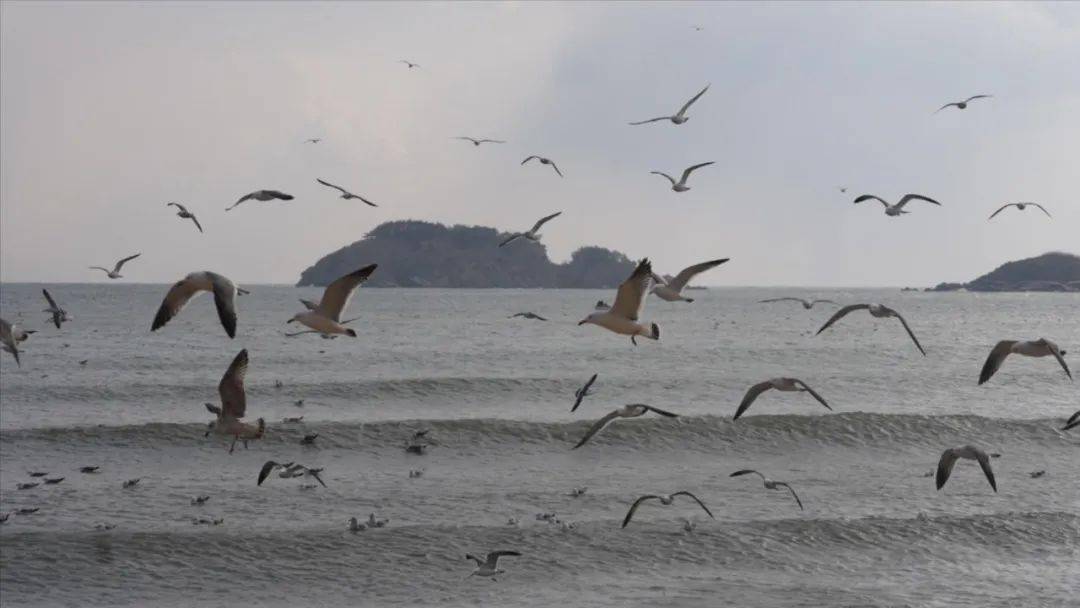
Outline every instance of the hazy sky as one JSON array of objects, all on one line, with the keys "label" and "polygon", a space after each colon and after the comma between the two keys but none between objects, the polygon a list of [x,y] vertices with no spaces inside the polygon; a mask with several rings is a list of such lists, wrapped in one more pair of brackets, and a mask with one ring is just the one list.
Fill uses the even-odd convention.
[{"label": "hazy sky", "polygon": [[[734,258],[700,282],[719,285],[923,285],[971,278],[1009,260],[1055,250],[1080,251],[1080,4],[671,4],[195,3],[3,3],[0,13],[0,277],[5,281],[100,281],[103,273],[85,268],[143,252],[123,273],[128,281],[168,282],[192,270],[212,269],[243,283],[294,282],[302,269],[384,221],[410,218],[520,230],[557,209],[564,214],[544,228],[549,254],[560,262],[581,245],[596,244],[651,258],[662,273],[713,257]],[[851,204],[852,196],[866,191],[893,201],[909,191],[937,198],[944,207],[914,203],[910,215],[890,219],[878,203]],[[629,126],[625,123],[673,112],[708,82],[713,87],[692,109],[689,123]],[[651,169],[670,173],[709,159],[717,163],[694,174],[689,192],[676,194]],[[264,187],[296,194],[292,203],[247,203],[226,214],[223,210],[241,195]],[[343,184],[381,204],[377,209],[337,198],[314,178]],[[1040,201],[1054,214],[1053,221],[1033,210],[985,218],[1003,202]],[[207,231],[202,236],[163,205],[175,199],[196,213]],[[943,103],[982,92],[995,96],[961,111],[932,112]],[[548,167],[518,165],[529,153],[552,157],[567,177],[559,180]],[[506,145],[477,147],[450,138],[459,134],[506,139]],[[396,61],[404,57],[423,66],[412,71]]]}]

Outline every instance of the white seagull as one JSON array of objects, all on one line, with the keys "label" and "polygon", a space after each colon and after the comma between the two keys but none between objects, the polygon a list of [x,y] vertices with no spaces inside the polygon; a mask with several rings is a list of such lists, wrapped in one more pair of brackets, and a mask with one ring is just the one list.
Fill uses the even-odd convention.
[{"label": "white seagull", "polygon": [[47,289],[43,289],[42,292],[49,304],[49,308],[43,310],[50,313],[53,322],[58,330],[60,329],[63,322],[69,321],[73,318],[63,309],[58,305]]},{"label": "white seagull", "polygon": [[654,277],[649,259],[642,259],[629,278],[619,286],[613,306],[607,310],[596,310],[577,324],[580,326],[586,324],[595,324],[618,334],[629,335],[632,343],[636,345],[636,335],[655,340],[660,340],[660,328],[655,322],[648,326],[638,321],[643,310],[649,285]]},{"label": "white seagull", "polygon": [[640,125],[659,121],[668,120],[677,125],[683,124],[690,119],[686,112],[692,104],[698,100],[708,90],[710,85],[708,85],[693,97],[683,106],[679,110],[674,116],[663,116],[642,121],[628,123],[631,125]]},{"label": "white seagull", "polygon": [[673,178],[665,173],[658,171],[652,171],[649,173],[660,175],[664,177],[670,181],[672,185],[672,190],[678,193],[687,191],[691,188],[685,184],[692,172],[697,169],[714,164],[715,161],[706,162],[691,166],[684,170],[678,182]]},{"label": "white seagull", "polygon": [[358,337],[355,330],[345,327],[341,320],[341,315],[348,305],[357,288],[371,276],[378,264],[370,264],[337,279],[327,286],[319,304],[315,309],[297,313],[286,323],[296,321],[317,332],[328,335],[342,334],[352,337]]},{"label": "white seagull", "polygon": [[191,219],[201,234],[203,230],[195,215],[188,210],[184,205],[174,202],[170,202],[165,206],[175,206],[178,210],[177,216],[183,219]]},{"label": "white seagull", "polygon": [[1016,354],[1031,357],[1041,357],[1052,356],[1056,359],[1070,379],[1072,379],[1071,372],[1063,357],[1067,351],[1060,350],[1057,344],[1044,338],[1040,338],[1036,340],[1026,341],[1002,340],[997,343],[988,356],[980,373],[978,384],[982,384],[989,380],[1000,368],[1005,359],[1011,354]]},{"label": "white seagull", "polygon": [[204,292],[213,293],[215,306],[221,323],[230,338],[235,338],[237,319],[235,301],[238,289],[232,281],[222,275],[208,271],[199,271],[190,273],[171,287],[165,296],[152,322],[151,331],[155,331],[165,325],[182,310],[190,300]]},{"label": "white seagull", "polygon": [[803,510],[803,506],[799,498],[792,487],[788,483],[779,481],[774,481],[767,478],[762,474],[754,470],[746,469],[737,471],[731,474],[730,477],[734,477],[749,474],[753,474],[757,475],[762,479],[764,487],[771,490],[776,490],[782,487],[787,489],[796,501],[801,510]]},{"label": "white seagull", "polygon": [[1009,207],[1015,207],[1022,212],[1028,205],[1033,206],[1038,208],[1045,213],[1048,217],[1052,217],[1047,210],[1038,203],[1030,202],[1019,202],[1013,203],[1005,204],[994,212],[988,219],[988,221]]},{"label": "white seagull", "polygon": [[966,445],[961,447],[948,449],[943,452],[938,464],[936,475],[936,486],[938,490],[942,489],[949,478],[956,461],[961,458],[977,460],[995,493],[997,492],[996,483],[988,455],[980,449],[970,445]]},{"label": "white seagull", "polygon": [[668,506],[672,505],[677,496],[686,496],[694,500],[711,518],[715,519],[712,513],[702,501],[693,494],[687,491],[680,491],[667,495],[645,495],[638,498],[629,509],[622,523],[621,528],[625,528],[631,520],[638,507],[645,501],[654,499],[659,501],[661,505]]},{"label": "white seagull", "polygon": [[779,298],[768,299],[759,301],[759,303],[771,303],[783,301],[793,301],[800,302],[805,310],[810,310],[815,304],[822,303],[838,304],[836,302],[826,299],[815,299],[811,301],[795,297],[783,297]]},{"label": "white seagull", "polygon": [[937,110],[936,109],[935,114],[951,106],[955,106],[960,110],[966,109],[969,103],[973,100],[992,97],[992,95],[986,94],[978,94],[970,97],[962,101],[947,103]]},{"label": "white seagull", "polygon": [[729,261],[728,257],[704,262],[685,268],[674,277],[665,282],[655,275],[653,279],[656,283],[651,292],[666,301],[671,302],[675,301],[694,302],[693,298],[684,297],[681,292],[696,275]]},{"label": "white seagull", "polygon": [[470,554],[466,554],[466,559],[474,561],[478,566],[476,570],[468,576],[478,576],[495,580],[494,576],[507,572],[497,567],[498,562],[500,557],[509,556],[521,556],[520,552],[508,550],[489,552],[484,559]]},{"label": "white seagull", "polygon": [[311,468],[295,463],[285,463],[283,464],[270,460],[261,467],[257,482],[257,485],[261,486],[263,482],[274,470],[281,469],[279,476],[283,478],[304,477],[312,477],[324,487],[327,487],[320,475],[324,469],[322,468]]},{"label": "white seagull", "polygon": [[323,185],[337,190],[341,192],[340,198],[347,200],[357,199],[373,207],[379,206],[361,196],[352,193],[339,186],[330,183],[316,177],[317,182]]},{"label": "white seagull", "polygon": [[233,437],[229,452],[233,453],[237,440],[242,441],[246,449],[248,441],[262,438],[265,431],[265,421],[260,417],[255,425],[240,421],[246,413],[246,399],[244,380],[248,365],[248,354],[245,348],[236,356],[219,383],[218,387],[221,403],[221,407],[206,402],[205,407],[218,418],[209,424],[205,436],[209,436],[211,432],[221,435]]},{"label": "white seagull", "polygon": [[821,396],[805,383],[799,379],[786,377],[778,377],[754,385],[747,391],[732,420],[737,420],[763,392],[772,389],[787,392],[807,392],[827,409],[832,409]]},{"label": "white seagull", "polygon": [[532,228],[525,232],[513,233],[498,245],[502,247],[519,238],[524,238],[536,242],[540,241],[539,229],[547,222],[559,216],[562,212],[561,211],[542,218],[536,222]]},{"label": "white seagull", "polygon": [[111,271],[106,268],[94,266],[88,267],[91,269],[98,269],[104,271],[110,279],[117,279],[123,277],[119,273],[125,263],[139,257],[142,253],[138,253],[131,256],[119,260]]},{"label": "white seagull", "polygon": [[474,144],[474,146],[479,146],[483,143],[492,143],[501,144],[506,142],[501,140],[485,139],[478,139],[470,137],[464,136],[459,136],[454,139],[464,140],[468,141]]},{"label": "white seagull", "polygon": [[543,165],[550,165],[561,178],[563,175],[555,163],[549,159],[539,156],[531,155],[522,161],[521,165],[524,165],[533,159],[537,160]]},{"label": "white seagull", "polygon": [[259,190],[243,196],[235,203],[231,206],[224,209],[227,211],[232,209],[244,202],[250,200],[264,201],[279,200],[289,201],[294,199],[294,196],[275,190]]},{"label": "white seagull", "polygon": [[18,367],[21,367],[20,357],[19,359],[18,341],[16,338],[17,327],[0,317],[0,344],[3,350],[13,355]]},{"label": "white seagull", "polygon": [[603,417],[593,424],[582,438],[572,449],[580,448],[609,423],[616,418],[630,418],[639,417],[651,412],[667,417],[678,417],[677,414],[663,410],[644,404],[629,404],[613,411]]},{"label": "white seagull", "polygon": [[816,335],[821,333],[849,313],[856,310],[867,309],[874,318],[885,318],[894,317],[899,320],[921,353],[925,356],[926,354],[924,350],[904,318],[896,311],[880,304],[855,304],[842,307],[819,329]]},{"label": "white seagull", "polygon": [[885,215],[893,217],[909,213],[902,208],[912,200],[920,200],[941,206],[941,204],[937,201],[919,194],[905,194],[895,205],[891,205],[881,198],[875,195],[867,194],[863,194],[854,199],[855,204],[868,200],[876,200],[880,202],[885,206]]},{"label": "white seagull", "polygon": [[576,390],[574,394],[575,398],[575,401],[570,411],[572,412],[576,411],[586,396],[591,394],[589,390],[598,377],[598,374],[593,374],[591,378],[580,388]]}]

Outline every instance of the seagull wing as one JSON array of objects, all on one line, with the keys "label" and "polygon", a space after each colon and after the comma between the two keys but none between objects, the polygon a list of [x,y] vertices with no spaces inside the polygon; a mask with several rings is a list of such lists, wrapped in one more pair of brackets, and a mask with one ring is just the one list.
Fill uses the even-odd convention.
[{"label": "seagull wing", "polygon": [[895,317],[899,319],[902,324],[904,328],[915,344],[921,353],[926,357],[926,353],[908,324],[904,318],[897,312],[895,310],[889,309],[889,310]]},{"label": "seagull wing", "polygon": [[216,273],[208,273],[212,284],[215,305],[221,324],[230,338],[235,338],[237,321],[237,315],[235,305],[235,299],[237,291],[235,286],[228,278]]},{"label": "seagull wing", "polygon": [[693,277],[703,272],[729,261],[729,257],[700,263],[686,268],[681,271],[671,280],[667,281],[667,285],[676,291],[681,291]]},{"label": "seagull wing", "polygon": [[174,202],[170,202],[165,206],[174,206],[178,208],[181,212],[187,212],[187,209],[181,204]]},{"label": "seagull wing", "polygon": [[897,210],[901,208],[912,200],[920,200],[941,206],[941,203],[935,200],[925,196],[917,194],[905,194],[896,205]]},{"label": "seagull wing", "polygon": [[325,483],[322,479],[318,471],[313,470],[308,468],[308,474],[316,479],[323,487],[327,487]]},{"label": "seagull wing", "polygon": [[478,144],[478,140],[475,139],[470,137],[464,136],[458,136],[453,139],[464,140],[471,142],[475,144]]},{"label": "seagull wing", "polygon": [[1046,214],[1047,216],[1052,218],[1051,214],[1041,205],[1037,203],[1028,203],[1038,208]]},{"label": "seagull wing", "polygon": [[672,497],[683,495],[681,496],[687,496],[693,499],[711,518],[715,519],[714,515],[711,512],[705,504],[697,497],[693,494],[687,491],[681,491],[671,494]]},{"label": "seagull wing", "polygon": [[992,219],[1002,211],[1007,208],[1011,206],[1015,206],[1015,203],[1010,203],[1002,206],[998,209],[990,216],[989,216],[988,220]]},{"label": "seagull wing", "polygon": [[679,110],[676,115],[680,117],[684,116],[689,107],[694,103],[702,96],[704,95],[711,85],[712,84],[708,85],[697,94],[693,97],[683,106]]},{"label": "seagull wing", "polygon": [[667,417],[678,417],[678,414],[677,414],[664,410],[645,404],[638,404],[646,408],[646,410]]},{"label": "seagull wing", "polygon": [[221,408],[213,404],[209,403],[204,403],[205,406],[208,411],[216,415],[220,416],[222,412]]},{"label": "seagull wing", "polygon": [[201,226],[201,225],[197,219],[194,214],[191,214],[191,219],[194,223],[200,232],[200,234],[204,232]]},{"label": "seagull wing", "polygon": [[803,381],[798,379],[794,379],[796,383],[800,385],[814,398],[825,407],[830,410],[833,410],[822,397],[808,385]]},{"label": "seagull wing", "polygon": [[659,499],[660,497],[656,495],[645,495],[640,497],[632,504],[624,518],[621,528],[625,528],[640,505],[645,501],[651,499]]},{"label": "seagull wing", "polygon": [[967,98],[964,103],[967,103],[976,99],[987,98],[993,97],[991,96],[993,95],[985,94],[980,94]]},{"label": "seagull wing", "polygon": [[827,299],[815,299],[809,303],[811,307],[817,303],[821,303],[838,304],[837,302]]},{"label": "seagull wing", "polygon": [[317,182],[323,185],[337,190],[344,194],[353,194],[339,186],[330,183],[323,180],[319,178],[315,178]]},{"label": "seagull wing", "polygon": [[762,300],[757,303],[771,303],[783,301],[794,301],[806,304],[806,301],[800,298],[792,297],[780,297],[782,298],[777,298]]},{"label": "seagull wing", "polygon": [[804,510],[803,504],[797,495],[794,490],[788,483],[784,482],[774,482],[778,485],[781,485],[787,488],[793,497],[796,501],[801,510]]},{"label": "seagull wing", "polygon": [[752,386],[745,395],[732,419],[737,420],[750,406],[760,394],[773,387],[770,381],[766,381]]},{"label": "seagull wing", "polygon": [[528,161],[540,158],[534,155],[530,155],[521,162],[521,166],[522,165],[526,164]]},{"label": "seagull wing", "polygon": [[650,119],[642,121],[627,123],[630,125],[634,125],[634,126],[665,120],[670,120],[672,117],[666,116],[659,117]]},{"label": "seagull wing", "polygon": [[521,556],[520,552],[509,550],[500,550],[498,551],[494,551],[487,554],[487,563],[492,569],[496,568],[499,558],[505,556]]},{"label": "seagull wing", "polygon": [[959,107],[960,103],[958,102],[951,102],[953,103],[948,103],[942,106],[942,107],[935,111],[935,114],[951,106],[954,106]]},{"label": "seagull wing", "polygon": [[557,166],[553,161],[549,161],[552,167],[560,177],[564,177],[563,175]]},{"label": "seagull wing", "polygon": [[591,426],[579,442],[575,445],[573,449],[576,449],[582,446],[586,443],[606,425],[612,420],[619,416],[619,410],[614,410],[597,421]]},{"label": "seagull wing", "polygon": [[649,173],[660,175],[664,177],[670,181],[672,185],[676,185],[676,181],[670,176],[665,173],[658,171],[652,171]]},{"label": "seagull wing", "polygon": [[615,300],[610,311],[611,313],[634,321],[638,320],[644,306],[649,284],[652,279],[652,269],[651,264],[647,258],[641,260],[631,275],[618,288]]},{"label": "seagull wing", "polygon": [[182,310],[191,299],[203,290],[199,285],[185,277],[171,287],[164,298],[152,322],[151,331],[155,331],[165,325]]},{"label": "seagull wing", "polygon": [[1071,372],[1068,367],[1066,362],[1063,357],[1061,352],[1056,345],[1051,343],[1049,344],[1049,348],[1052,354],[1059,363],[1071,381],[1072,377]]},{"label": "seagull wing", "polygon": [[260,470],[258,477],[257,485],[261,486],[261,485],[274,469],[279,464],[271,460],[265,463]]},{"label": "seagull wing", "polygon": [[989,457],[983,450],[975,449],[976,460],[977,460],[988,481],[995,493],[997,492],[995,476],[992,470]]},{"label": "seagull wing", "polygon": [[716,161],[711,161],[707,162],[694,165],[686,168],[682,174],[679,182],[685,184],[691,173],[697,169],[714,164]]},{"label": "seagull wing", "polygon": [[357,287],[368,279],[377,268],[377,264],[370,264],[337,279],[328,285],[325,290],[316,312],[335,321],[340,321],[342,312],[346,309]]},{"label": "seagull wing", "polygon": [[575,402],[570,412],[574,412],[580,405],[587,394],[589,389],[598,377],[598,374],[594,374],[586,383],[586,384],[575,393]]},{"label": "seagull wing", "polygon": [[237,418],[242,418],[246,410],[246,398],[244,386],[244,380],[248,365],[248,352],[244,348],[235,358],[220,381],[218,387],[224,414]]},{"label": "seagull wing", "polygon": [[481,143],[491,143],[502,144],[507,142],[501,140],[485,139],[481,139],[479,140],[475,140]]},{"label": "seagull wing", "polygon": [[53,298],[46,288],[42,290],[44,296],[47,300],[52,310],[60,310],[58,306]]},{"label": "seagull wing", "polygon": [[864,194],[855,198],[854,201],[855,204],[868,200],[876,200],[880,202],[887,208],[889,207],[889,204],[883,199],[875,195]]},{"label": "seagull wing", "polygon": [[846,306],[845,306],[838,310],[818,331],[815,335],[819,334],[852,311],[869,308],[869,304],[855,304]]},{"label": "seagull wing", "polygon": [[936,488],[939,490],[944,486],[950,476],[958,456],[955,449],[946,449],[943,453],[939,461],[936,473]]},{"label": "seagull wing", "polygon": [[138,253],[131,256],[122,259],[117,262],[114,269],[114,272],[119,272],[124,264],[139,257],[142,253]]},{"label": "seagull wing", "polygon": [[523,236],[523,233],[512,233],[510,236],[499,244],[499,247],[502,247],[519,238]]},{"label": "seagull wing", "polygon": [[256,191],[245,195],[238,199],[234,204],[224,210],[229,211],[234,208],[240,204],[246,201],[254,199],[259,195],[260,191]]},{"label": "seagull wing", "polygon": [[562,212],[560,211],[540,219],[535,223],[530,232],[535,233],[547,222],[559,216]]},{"label": "seagull wing", "polygon": [[759,472],[755,470],[747,469],[743,469],[745,470],[740,470],[732,473],[728,477],[735,477],[744,475],[749,474],[754,474],[758,476],[763,480],[765,480],[765,476]]},{"label": "seagull wing", "polygon": [[1013,340],[1002,340],[996,344],[989,354],[980,372],[978,384],[980,385],[986,382],[999,370],[1005,359],[1011,352],[1012,347],[1017,343]]},{"label": "seagull wing", "polygon": [[310,300],[304,299],[298,299],[308,310],[314,310],[318,308],[318,304]]},{"label": "seagull wing", "polygon": [[293,200],[295,197],[286,193],[274,190],[265,190],[261,192],[272,199],[287,200]]}]

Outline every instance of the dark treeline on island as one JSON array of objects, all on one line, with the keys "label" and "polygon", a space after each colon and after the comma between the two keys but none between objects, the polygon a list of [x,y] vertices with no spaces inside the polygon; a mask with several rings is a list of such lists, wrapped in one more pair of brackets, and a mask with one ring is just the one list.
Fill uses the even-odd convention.
[{"label": "dark treeline on island", "polygon": [[380,264],[367,285],[380,287],[517,288],[614,288],[624,280],[634,268],[634,263],[623,254],[600,247],[583,247],[574,252],[566,264],[556,264],[550,261],[542,244],[520,239],[502,248],[497,247],[507,235],[490,227],[458,225],[451,227],[436,223],[409,220],[386,222],[373,229],[362,239],[325,256],[301,273],[297,286],[323,286],[344,274],[370,262]]},{"label": "dark treeline on island", "polygon": [[942,283],[926,291],[949,291],[962,290],[983,292],[1006,291],[1039,291],[1080,292],[1080,256],[1059,252],[1051,252],[1036,257],[1006,263],[991,272],[981,276],[968,283]]}]

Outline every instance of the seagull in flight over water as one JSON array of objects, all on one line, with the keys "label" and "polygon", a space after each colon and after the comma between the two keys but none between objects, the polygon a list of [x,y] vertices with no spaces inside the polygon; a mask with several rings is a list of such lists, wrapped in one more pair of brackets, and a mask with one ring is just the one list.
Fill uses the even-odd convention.
[{"label": "seagull in flight over water", "polygon": [[489,143],[502,144],[507,142],[502,140],[484,139],[477,139],[470,137],[464,136],[460,136],[453,139],[465,140],[470,142],[474,144],[474,146],[479,146],[483,143]]},{"label": "seagull in flight over water", "polygon": [[664,177],[670,181],[672,185],[672,190],[678,193],[687,191],[691,188],[685,184],[692,172],[697,169],[714,164],[715,160],[691,166],[684,170],[678,182],[673,178],[665,173],[658,171],[652,171],[649,173],[660,175]]},{"label": "seagull in flight over water", "polygon": [[536,222],[532,228],[525,232],[513,233],[498,245],[502,247],[519,238],[524,238],[536,242],[540,240],[539,230],[547,222],[559,216],[562,212],[561,211],[542,218]]},{"label": "seagull in flight over water", "polygon": [[747,391],[732,420],[737,420],[763,392],[772,389],[787,392],[807,392],[827,409],[832,409],[821,396],[801,380],[794,378],[781,377],[768,380],[754,385]]},{"label": "seagull in flight over water", "polygon": [[598,308],[577,324],[580,326],[586,324],[594,324],[618,334],[629,335],[633,344],[636,345],[636,335],[658,341],[660,337],[660,328],[655,322],[648,326],[638,321],[644,308],[648,288],[655,276],[648,258],[640,261],[630,277],[619,286],[614,303],[610,309],[603,310]]},{"label": "seagull in flight over water", "polygon": [[531,160],[535,159],[539,161],[542,165],[550,165],[561,178],[563,175],[555,163],[549,159],[539,156],[531,155],[522,161],[521,165],[525,165],[527,163]]},{"label": "seagull in flight over water", "polygon": [[548,319],[541,316],[532,312],[520,312],[511,316],[510,318],[514,318],[521,317],[526,319],[544,321],[548,321]]},{"label": "seagull in flight over water", "polygon": [[53,322],[58,330],[60,329],[63,322],[70,321],[72,318],[65,310],[58,305],[47,289],[42,290],[44,296],[49,304],[49,308],[43,310],[50,313]]},{"label": "seagull in flight over water", "polygon": [[1040,338],[1036,340],[1026,341],[1002,340],[997,343],[988,356],[981,371],[978,384],[981,385],[989,380],[1000,368],[1006,358],[1011,354],[1016,354],[1031,357],[1040,357],[1053,356],[1057,361],[1071,380],[1071,372],[1063,357],[1067,352],[1059,348],[1057,344],[1044,338]]},{"label": "seagull in flight over water", "polygon": [[593,374],[591,378],[580,388],[576,390],[574,394],[575,397],[575,401],[570,411],[572,412],[576,411],[586,396],[591,394],[589,390],[598,377],[598,374]]},{"label": "seagull in flight over water", "polygon": [[581,447],[606,426],[610,422],[617,418],[630,418],[639,417],[651,412],[667,417],[678,417],[678,414],[673,413],[644,404],[630,404],[621,408],[614,410],[597,421],[591,426],[583,437],[572,449],[576,449]]},{"label": "seagull in flight over water", "polygon": [[951,106],[955,106],[960,110],[965,110],[970,102],[977,99],[989,98],[993,95],[983,94],[972,96],[962,101],[947,103],[937,110],[936,109],[935,114]]},{"label": "seagull in flight over water", "polygon": [[810,301],[801,298],[793,297],[781,297],[779,298],[768,299],[759,301],[759,303],[771,303],[783,301],[793,301],[800,302],[805,310],[810,310],[816,304],[821,303],[838,304],[834,301],[826,299],[817,299]]},{"label": "seagull in flight over water", "polygon": [[671,116],[663,116],[642,121],[628,123],[635,126],[659,121],[668,120],[676,125],[681,125],[690,119],[686,114],[690,106],[697,101],[700,97],[704,95],[711,85],[708,85],[683,105],[675,115]]},{"label": "seagull in flight over water", "polygon": [[991,466],[989,456],[979,448],[970,445],[966,445],[961,447],[948,449],[943,452],[938,465],[935,478],[937,490],[942,489],[949,478],[957,460],[961,458],[977,460],[995,494],[997,491],[995,478]]},{"label": "seagull in flight over water", "polygon": [[290,201],[296,197],[276,190],[259,190],[243,196],[235,203],[231,206],[224,209],[227,211],[232,209],[244,202],[249,200],[266,201],[277,200]]},{"label": "seagull in flight over water", "polygon": [[265,421],[260,417],[255,425],[242,422],[246,409],[246,397],[244,382],[248,365],[248,352],[244,348],[234,359],[219,383],[218,390],[222,406],[218,407],[210,403],[204,404],[208,411],[216,415],[216,420],[209,423],[205,436],[215,433],[233,438],[229,453],[233,452],[237,441],[242,441],[246,449],[249,440],[261,439],[265,431]]},{"label": "seagull in flight over water", "polygon": [[118,279],[123,277],[119,273],[124,264],[139,257],[142,253],[136,253],[136,254],[129,256],[118,261],[115,266],[111,271],[106,268],[94,266],[88,267],[91,269],[97,269],[106,272],[109,279]]},{"label": "seagull in flight over water", "polygon": [[762,479],[764,487],[771,490],[776,490],[782,487],[788,490],[796,501],[802,511],[804,506],[792,487],[788,483],[779,481],[774,481],[767,478],[762,474],[754,470],[746,469],[737,471],[731,474],[730,477],[734,477],[749,474],[754,474],[758,476]]},{"label": "seagull in flight over water", "polygon": [[895,317],[900,321],[920,352],[925,356],[926,354],[924,350],[906,321],[897,311],[880,304],[855,304],[842,307],[821,327],[815,335],[819,334],[852,311],[864,309],[868,310],[873,317],[878,318],[884,318]]},{"label": "seagull in flight over water", "polygon": [[931,203],[940,206],[942,205],[937,201],[919,194],[906,194],[895,205],[891,205],[881,198],[875,195],[867,194],[863,194],[854,199],[855,204],[868,200],[876,200],[882,203],[885,208],[885,215],[893,217],[909,213],[902,208],[909,202],[913,200],[919,200]]},{"label": "seagull in flight over water", "polygon": [[521,556],[520,552],[508,550],[501,550],[488,553],[483,559],[471,554],[466,554],[466,559],[474,561],[477,565],[477,569],[469,575],[469,577],[476,576],[495,579],[495,576],[507,572],[498,568],[498,562],[500,557],[511,556]]},{"label": "seagull in flight over water", "polygon": [[377,268],[377,264],[370,264],[337,279],[327,286],[319,303],[315,309],[297,313],[286,323],[296,321],[317,332],[328,335],[342,334],[352,337],[358,337],[356,331],[345,326],[341,319],[341,315],[347,307],[357,288],[366,281]]},{"label": "seagull in flight over water", "polygon": [[685,268],[674,277],[665,281],[654,275],[653,279],[656,284],[650,292],[668,302],[679,301],[690,303],[695,299],[682,296],[681,292],[695,276],[729,261],[728,257],[704,262]]},{"label": "seagull in flight over water", "polygon": [[711,518],[715,519],[712,513],[702,501],[693,494],[687,491],[679,491],[668,495],[644,495],[638,498],[630,507],[622,523],[621,528],[625,528],[628,525],[636,511],[642,503],[648,500],[658,500],[661,505],[668,506],[672,505],[676,497],[681,496],[686,496],[694,500]]},{"label": "seagull in flight over water", "polygon": [[235,300],[238,289],[232,281],[222,275],[208,271],[192,272],[173,285],[166,294],[152,322],[151,331],[155,331],[165,325],[182,310],[190,300],[204,292],[213,293],[215,306],[221,323],[230,338],[235,338],[237,319]]},{"label": "seagull in flight over water", "polygon": [[1023,211],[1028,205],[1033,206],[1038,208],[1045,213],[1048,217],[1052,217],[1047,210],[1038,203],[1030,202],[1019,202],[1015,203],[1005,204],[994,212],[988,219],[989,220],[997,215],[1007,208],[1013,206],[1017,208],[1017,210]]},{"label": "seagull in flight over water", "polygon": [[195,215],[188,210],[184,205],[174,202],[170,202],[165,206],[175,206],[178,210],[177,216],[183,219],[191,219],[201,234],[203,230]]},{"label": "seagull in flight over water", "polygon": [[347,200],[357,199],[373,207],[379,206],[361,196],[352,193],[339,186],[330,183],[316,177],[317,182],[323,185],[337,190],[342,193],[340,198]]}]

